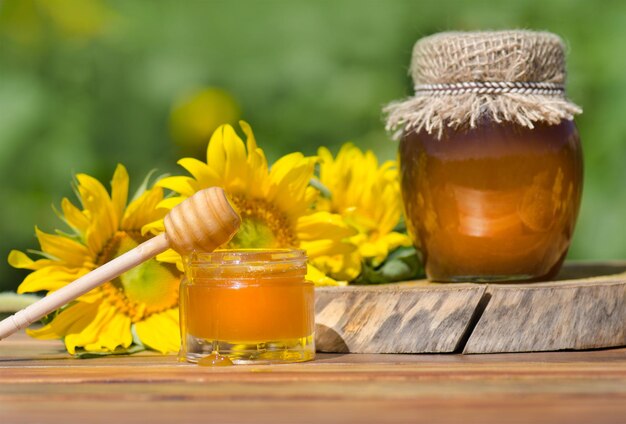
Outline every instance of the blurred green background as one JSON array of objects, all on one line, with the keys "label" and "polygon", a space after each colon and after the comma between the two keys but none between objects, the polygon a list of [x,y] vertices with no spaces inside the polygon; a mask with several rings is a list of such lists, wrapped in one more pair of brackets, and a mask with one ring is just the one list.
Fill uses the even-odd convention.
[{"label": "blurred green background", "polygon": [[548,30],[561,35],[569,45],[569,96],[584,108],[584,114],[577,119],[585,151],[586,169],[584,199],[570,259],[614,259],[626,257],[626,167],[624,154],[626,139],[626,55],[622,54],[626,38],[626,2],[570,0],[484,1],[329,0],[312,2],[279,0],[218,1],[4,0],[0,2],[0,174],[3,205],[0,209],[0,290],[15,288],[25,273],[9,268],[5,259],[11,248],[36,248],[33,225],[50,231],[60,225],[51,208],[64,196],[72,196],[70,182],[74,172],[86,172],[108,182],[118,161],[127,165],[135,188],[152,168],[164,172],[180,172],[174,161],[184,154],[198,154],[210,131],[218,124],[241,117],[251,123],[270,160],[295,150],[313,154],[320,145],[335,147],[348,140],[377,152],[382,159],[395,158],[396,144],[384,133],[380,106],[409,94],[412,86],[406,74],[412,45],[418,38],[438,31],[519,28]]}]

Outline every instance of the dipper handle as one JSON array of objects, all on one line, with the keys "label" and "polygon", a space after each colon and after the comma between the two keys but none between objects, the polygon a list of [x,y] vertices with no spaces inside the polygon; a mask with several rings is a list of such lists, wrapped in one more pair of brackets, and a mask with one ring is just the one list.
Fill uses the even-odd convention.
[{"label": "dipper handle", "polygon": [[229,203],[222,188],[213,187],[198,192],[174,208],[165,218],[165,233],[160,234],[108,262],[58,290],[0,322],[0,340],[20,330],[89,291],[117,277],[123,273],[171,247],[181,254],[189,253],[194,250],[211,251],[228,241],[236,232],[240,224],[240,218]]}]

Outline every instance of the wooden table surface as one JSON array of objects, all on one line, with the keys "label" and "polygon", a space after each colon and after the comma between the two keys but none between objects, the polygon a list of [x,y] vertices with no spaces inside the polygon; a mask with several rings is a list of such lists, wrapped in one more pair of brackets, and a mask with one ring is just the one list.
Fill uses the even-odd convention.
[{"label": "wooden table surface", "polygon": [[578,352],[472,355],[443,354],[431,355],[320,354],[318,359],[310,363],[266,366],[237,366],[230,368],[209,368],[177,363],[174,357],[149,354],[91,359],[74,359],[65,354],[59,341],[34,341],[22,333],[0,342],[0,423],[64,423],[81,421],[87,423],[164,422],[265,423],[386,423],[390,422],[425,423],[591,423],[626,423],[626,349],[618,349]]}]

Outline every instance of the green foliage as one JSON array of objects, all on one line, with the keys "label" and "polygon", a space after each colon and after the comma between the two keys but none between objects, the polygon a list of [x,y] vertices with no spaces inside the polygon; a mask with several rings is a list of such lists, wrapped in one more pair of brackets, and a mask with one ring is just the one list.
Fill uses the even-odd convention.
[{"label": "green foliage", "polygon": [[364,263],[362,269],[361,273],[353,284],[383,284],[416,279],[420,278],[424,278],[424,274],[418,252],[412,247],[400,247],[393,251],[389,255],[383,263],[376,267],[369,263]]},{"label": "green foliage", "polygon": [[130,355],[141,352],[143,352],[147,349],[142,345],[133,344],[127,348],[118,347],[114,351],[110,352],[96,352],[86,351],[78,348],[74,356],[79,359],[91,359],[109,356]]},{"label": "green foliage", "polygon": [[[135,180],[155,167],[162,173],[176,170],[175,160],[183,153],[170,137],[170,113],[178,98],[203,87],[217,87],[231,94],[241,108],[242,117],[252,123],[258,140],[271,159],[293,150],[313,154],[319,145],[336,146],[350,139],[362,148],[373,148],[382,159],[394,158],[396,146],[384,132],[380,110],[383,104],[410,94],[411,85],[406,73],[414,40],[437,31],[516,28],[546,29],[564,36],[569,46],[569,94],[586,112],[577,120],[585,149],[586,173],[584,198],[571,258],[617,258],[626,256],[626,203],[624,153],[626,122],[621,116],[626,103],[626,55],[621,54],[626,33],[626,3],[618,0],[591,1],[587,0],[466,1],[442,0],[438,2],[358,0],[295,2],[286,0],[194,1],[154,0],[146,3],[115,0],[4,0],[0,5],[0,172],[3,206],[0,210],[0,257],[5,258],[11,248],[35,248],[34,223],[49,231],[57,224],[50,205],[59,203],[62,196],[71,196],[70,180],[73,172],[84,172],[107,179],[118,162],[126,164]],[[3,259],[0,268],[0,289],[14,289],[25,273],[10,269]]]}]

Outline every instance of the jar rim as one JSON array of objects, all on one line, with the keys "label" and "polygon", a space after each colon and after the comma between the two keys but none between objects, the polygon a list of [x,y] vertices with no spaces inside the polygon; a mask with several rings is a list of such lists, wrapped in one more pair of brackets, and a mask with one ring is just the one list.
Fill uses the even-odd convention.
[{"label": "jar rim", "polygon": [[249,264],[269,263],[274,264],[288,264],[302,262],[306,262],[307,258],[306,251],[301,249],[287,248],[251,248],[247,249],[219,249],[212,252],[193,251],[189,255],[185,256],[185,263],[189,266],[200,265],[204,266],[208,265],[223,266]]}]

